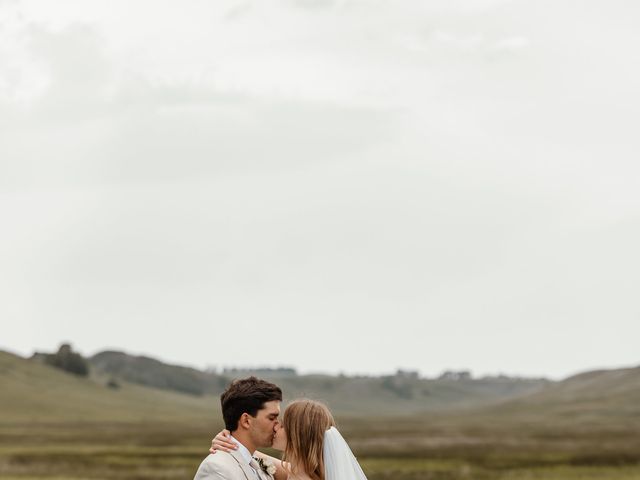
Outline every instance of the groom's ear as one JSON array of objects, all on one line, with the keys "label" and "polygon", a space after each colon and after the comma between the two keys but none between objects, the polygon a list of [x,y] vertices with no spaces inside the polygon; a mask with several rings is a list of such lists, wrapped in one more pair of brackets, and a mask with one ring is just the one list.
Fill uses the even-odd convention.
[{"label": "groom's ear", "polygon": [[249,429],[250,427],[250,416],[249,414],[245,412],[240,417],[238,423],[238,427],[240,428]]}]

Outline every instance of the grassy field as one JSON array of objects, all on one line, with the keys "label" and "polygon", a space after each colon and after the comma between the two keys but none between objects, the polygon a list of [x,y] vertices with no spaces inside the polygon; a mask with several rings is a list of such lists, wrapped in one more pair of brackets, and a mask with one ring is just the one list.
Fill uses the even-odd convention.
[{"label": "grassy field", "polygon": [[[545,479],[549,480],[598,479],[625,480],[640,479],[640,439],[631,427],[627,431],[557,432],[548,431],[514,432],[510,435],[500,429],[470,430],[448,424],[413,422],[407,418],[379,420],[341,419],[340,426],[353,448],[370,480],[457,479]],[[192,478],[201,460],[206,456],[210,438],[221,426],[213,421],[208,425],[148,422],[54,423],[4,423],[0,427],[0,479],[185,479]]]}]

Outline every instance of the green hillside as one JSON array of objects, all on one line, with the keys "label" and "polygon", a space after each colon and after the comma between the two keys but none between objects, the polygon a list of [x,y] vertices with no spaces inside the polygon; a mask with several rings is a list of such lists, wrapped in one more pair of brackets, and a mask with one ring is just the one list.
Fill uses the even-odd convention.
[{"label": "green hillside", "polygon": [[543,387],[548,382],[538,379],[517,379],[500,377],[477,379],[424,379],[401,372],[395,375],[376,377],[358,377],[319,375],[298,375],[293,371],[285,369],[264,369],[256,371],[244,370],[220,374],[199,371],[195,369],[166,364],[152,358],[131,356],[123,352],[102,352],[89,359],[93,372],[105,376],[111,376],[131,382],[162,389],[170,389],[197,395],[206,394],[219,395],[233,378],[254,374],[278,384],[283,390],[286,399],[309,397],[325,401],[336,413],[348,415],[366,415],[383,412],[394,415],[477,407],[532,393]]},{"label": "green hillside", "polygon": [[[269,371],[255,372],[281,386],[285,394],[285,400],[305,396],[326,401],[338,416],[355,417],[382,413],[387,416],[423,413],[433,420],[437,418],[454,418],[469,424],[480,422],[535,424],[578,424],[607,422],[613,425],[640,418],[640,367],[586,372],[559,382],[503,378],[448,380],[423,379],[402,374],[379,377],[355,377],[320,375],[297,375],[291,372]],[[212,419],[219,417],[219,395],[232,377],[168,364],[146,357],[135,357],[122,352],[101,352],[90,359],[91,377],[75,376],[39,362],[0,351],[0,421],[56,420],[67,419],[86,421],[114,420],[123,421]],[[107,383],[114,380],[119,388],[110,388]]]},{"label": "green hillside", "polygon": [[550,383],[540,390],[527,395],[486,406],[462,410],[452,414],[440,412],[423,419],[425,426],[435,431],[441,430],[452,431],[465,435],[484,435],[535,438],[549,443],[559,441],[565,437],[575,438],[574,445],[582,442],[585,449],[587,444],[600,445],[604,437],[611,437],[618,443],[632,449],[640,446],[640,368],[625,368],[621,369],[585,372],[558,382]]},{"label": "green hillside", "polygon": [[7,352],[0,351],[0,422],[49,421],[71,420],[76,421],[144,421],[158,419],[211,419],[219,410],[217,397],[198,397],[154,389],[124,382],[116,389],[107,387],[100,379],[79,377],[40,363],[19,357]]},{"label": "green hillside", "polygon": [[[7,352],[0,352],[0,406],[0,421],[111,421],[192,420],[209,421],[219,418],[219,395],[232,378],[178,366],[170,365],[145,357],[134,357],[121,352],[104,352],[91,358],[91,376],[79,377],[44,364],[36,359],[26,359]],[[488,379],[474,380],[427,380],[401,375],[381,377],[354,377],[319,375],[282,375],[275,371],[260,374],[281,386],[285,394],[285,401],[305,396],[326,401],[338,416],[364,416],[383,412],[387,415],[404,415],[415,412],[438,411],[483,406],[538,390],[546,383],[539,380]],[[115,383],[119,388],[109,388],[108,382]]]},{"label": "green hillside", "polygon": [[98,374],[109,375],[133,383],[165,390],[170,390],[195,395],[213,394],[218,395],[223,391],[230,380],[226,377],[207,372],[203,372],[193,368],[166,364],[158,360],[143,356],[135,356],[116,351],[105,351],[92,356],[89,361],[93,371]]},{"label": "green hillside", "polygon": [[640,367],[586,372],[568,378],[560,382],[549,385],[536,393],[495,406],[487,410],[502,416],[520,417],[532,423],[553,421],[556,425],[568,424],[581,425],[598,425],[614,427],[627,426],[632,421],[640,422]]}]

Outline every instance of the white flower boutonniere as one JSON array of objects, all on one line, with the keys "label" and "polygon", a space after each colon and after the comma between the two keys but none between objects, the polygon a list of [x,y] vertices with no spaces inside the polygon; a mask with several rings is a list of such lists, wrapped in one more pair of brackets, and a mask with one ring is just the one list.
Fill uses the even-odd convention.
[{"label": "white flower boutonniere", "polygon": [[261,469],[266,473],[271,476],[274,476],[276,472],[276,468],[274,464],[268,460],[262,459],[263,458],[254,457]]}]

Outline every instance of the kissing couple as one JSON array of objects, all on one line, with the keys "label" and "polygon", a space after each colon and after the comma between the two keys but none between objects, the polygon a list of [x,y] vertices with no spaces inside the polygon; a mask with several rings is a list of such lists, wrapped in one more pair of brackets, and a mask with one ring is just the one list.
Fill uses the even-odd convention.
[{"label": "kissing couple", "polygon": [[[254,377],[233,381],[221,395],[222,414],[226,428],[212,440],[211,454],[202,461],[193,480],[368,480],[348,445],[337,429],[332,414],[324,404],[309,399],[296,400],[287,405],[280,423],[280,408],[282,400],[282,391],[277,385]],[[283,452],[282,460],[266,455],[256,449],[270,447]]]}]

